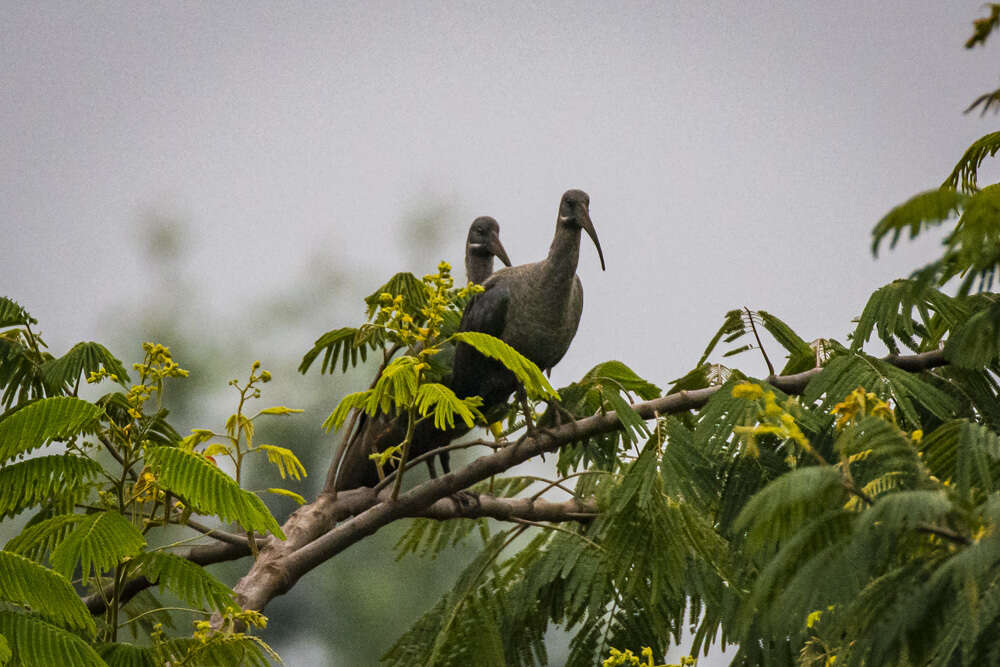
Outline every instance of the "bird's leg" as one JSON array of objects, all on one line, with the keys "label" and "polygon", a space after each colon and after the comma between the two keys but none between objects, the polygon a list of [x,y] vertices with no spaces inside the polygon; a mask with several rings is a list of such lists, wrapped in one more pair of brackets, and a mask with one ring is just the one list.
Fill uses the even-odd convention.
[{"label": "bird's leg", "polygon": [[528,403],[526,393],[523,387],[518,387],[516,393],[518,401],[525,418],[525,427],[529,435],[534,436],[536,430],[535,427],[533,417],[533,411]]},{"label": "bird's leg", "polygon": [[[537,427],[534,423],[533,418],[534,412],[527,400],[526,391],[520,386],[517,391],[517,398],[520,404],[525,417],[526,422],[525,426],[528,437],[536,438],[539,433],[544,433],[552,437],[553,436],[550,430],[544,427]],[[544,452],[540,456],[542,461],[545,461]]]},{"label": "bird's leg", "polygon": [[576,421],[576,416],[572,414],[569,410],[562,406],[560,402],[555,400],[551,400],[546,403],[554,410],[554,417],[556,422],[556,426],[558,427],[563,425],[563,418],[566,418],[568,423],[572,423]]}]

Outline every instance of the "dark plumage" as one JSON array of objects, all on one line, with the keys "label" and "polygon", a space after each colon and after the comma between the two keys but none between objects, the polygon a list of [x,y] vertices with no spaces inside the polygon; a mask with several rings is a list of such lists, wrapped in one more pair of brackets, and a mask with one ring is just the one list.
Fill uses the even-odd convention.
[{"label": "dark plumage", "polygon": [[508,268],[511,263],[499,238],[499,226],[495,218],[484,216],[475,219],[470,227],[467,238],[465,254],[465,263],[467,280],[476,284],[481,284],[493,274],[494,257],[499,258]]},{"label": "dark plumage", "polygon": [[[383,414],[373,419],[361,414],[356,431],[336,473],[335,490],[341,490],[374,485],[378,482],[377,470],[367,455],[403,441],[406,430],[406,421],[400,418],[392,419]],[[483,216],[474,220],[468,232],[465,253],[467,280],[480,285],[493,273],[494,257],[498,258],[508,267],[511,262],[499,238],[499,225],[493,217]],[[420,442],[431,442],[429,438],[414,438],[414,445],[411,449],[411,458],[427,451],[427,447],[421,448]],[[452,359],[455,352],[447,349],[436,355],[437,361],[450,365],[449,355]],[[449,473],[449,455],[445,452],[439,456],[444,471]],[[433,476],[434,470],[432,461],[428,461],[428,466]],[[433,431],[432,425],[428,430]]]},{"label": "dark plumage", "polygon": [[[586,231],[596,246],[603,270],[605,265],[600,244],[589,215],[589,195],[576,189],[565,192],[560,203],[555,233],[547,258],[542,261],[498,270],[484,284],[485,290],[470,301],[463,315],[460,330],[485,332],[503,340],[544,370],[549,370],[562,359],[576,333],[583,307],[583,288],[577,273],[581,230]],[[451,387],[459,397],[478,395],[483,397],[485,410],[504,403],[518,386],[513,374],[496,361],[486,358],[468,345],[460,344],[456,350]]]}]

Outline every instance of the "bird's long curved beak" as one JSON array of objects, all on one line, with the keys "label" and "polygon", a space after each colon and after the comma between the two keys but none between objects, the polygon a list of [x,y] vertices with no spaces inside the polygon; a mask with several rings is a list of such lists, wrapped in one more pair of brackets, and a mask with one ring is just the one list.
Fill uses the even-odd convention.
[{"label": "bird's long curved beak", "polygon": [[498,258],[507,266],[511,266],[511,262],[503,246],[497,233],[490,233],[485,244],[486,249],[492,254]]},{"label": "bird's long curved beak", "polygon": [[597,249],[602,267],[602,271],[606,269],[602,249],[592,222],[588,210],[584,207],[581,217],[583,227],[594,243]]}]

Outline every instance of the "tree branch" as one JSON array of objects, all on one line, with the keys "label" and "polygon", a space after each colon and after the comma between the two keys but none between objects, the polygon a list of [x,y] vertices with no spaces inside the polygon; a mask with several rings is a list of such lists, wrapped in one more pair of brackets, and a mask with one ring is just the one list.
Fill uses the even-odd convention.
[{"label": "tree branch", "polygon": [[[341,492],[335,501],[323,492],[314,503],[298,509],[285,524],[286,541],[269,540],[251,569],[233,589],[242,608],[260,610],[273,598],[288,591],[305,574],[350,546],[396,520],[407,517],[428,516],[441,519],[474,516],[550,521],[579,519],[578,514],[591,515],[593,507],[574,512],[553,509],[564,504],[537,500],[526,506],[515,505],[525,499],[480,498],[479,510],[462,508],[460,503],[448,497],[543,453],[555,451],[565,444],[623,428],[615,412],[606,412],[534,433],[473,461],[460,470],[421,483],[391,502],[384,491],[378,494],[370,487]],[[720,386],[680,392],[635,404],[631,407],[645,420],[703,407]],[[889,355],[885,361],[911,373],[947,364],[942,352],[937,350],[910,356]],[[801,394],[811,378],[823,370],[817,368],[799,374],[767,377],[767,382],[789,394]],[[540,512],[545,516],[560,517],[532,519]],[[522,516],[515,508],[527,513]]]}]

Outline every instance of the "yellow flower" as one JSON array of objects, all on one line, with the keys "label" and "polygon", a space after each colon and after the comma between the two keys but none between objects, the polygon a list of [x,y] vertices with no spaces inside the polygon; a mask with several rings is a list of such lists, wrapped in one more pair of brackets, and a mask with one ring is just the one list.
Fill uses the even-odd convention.
[{"label": "yellow flower", "polygon": [[732,390],[732,396],[735,398],[740,398],[755,399],[760,398],[763,394],[763,390],[761,386],[757,384],[747,382],[743,382],[734,386]]}]

